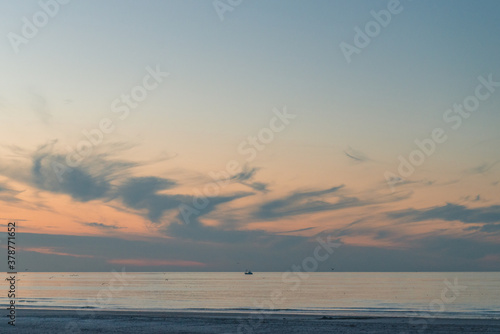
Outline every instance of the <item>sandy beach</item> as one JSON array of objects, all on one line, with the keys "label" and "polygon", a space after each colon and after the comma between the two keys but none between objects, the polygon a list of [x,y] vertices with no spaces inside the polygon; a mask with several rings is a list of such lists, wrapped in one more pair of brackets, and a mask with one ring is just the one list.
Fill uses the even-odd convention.
[{"label": "sandy beach", "polygon": [[[246,313],[162,312],[121,311],[81,311],[55,310],[25,310],[18,310],[15,328],[7,325],[6,320],[0,327],[4,331],[20,333],[150,333],[396,333],[400,334],[405,333],[500,333],[500,320],[460,319],[427,319],[384,317],[349,317],[278,314],[266,315],[264,319],[258,319],[257,314]],[[425,330],[423,323],[427,323]]]}]

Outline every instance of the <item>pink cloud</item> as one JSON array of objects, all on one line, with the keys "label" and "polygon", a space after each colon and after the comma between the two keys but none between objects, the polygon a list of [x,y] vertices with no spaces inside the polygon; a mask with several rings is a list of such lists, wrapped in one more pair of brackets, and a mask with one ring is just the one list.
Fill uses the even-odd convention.
[{"label": "pink cloud", "polygon": [[136,266],[177,266],[188,267],[205,266],[206,264],[199,262],[194,261],[174,260],[167,260],[145,259],[113,259],[106,262],[113,264],[127,265]]},{"label": "pink cloud", "polygon": [[493,254],[489,254],[480,259],[480,261],[484,262],[499,263],[500,261],[500,255]]},{"label": "pink cloud", "polygon": [[22,248],[23,251],[33,252],[37,252],[37,253],[54,255],[67,256],[82,258],[93,258],[94,256],[89,255],[77,254],[73,254],[62,252],[57,251],[53,248],[45,247],[42,247],[38,248]]}]

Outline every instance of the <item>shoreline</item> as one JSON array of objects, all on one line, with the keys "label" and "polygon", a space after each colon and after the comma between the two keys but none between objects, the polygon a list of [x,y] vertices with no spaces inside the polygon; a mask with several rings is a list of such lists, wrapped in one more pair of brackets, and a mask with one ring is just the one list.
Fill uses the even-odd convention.
[{"label": "shoreline", "polygon": [[22,309],[18,309],[15,328],[7,324],[7,318],[3,317],[3,322],[0,328],[17,333],[79,333],[90,332],[113,333],[150,333],[154,332],[177,333],[338,333],[419,333],[500,333],[500,319],[425,318],[372,316],[347,316],[331,314],[326,316],[320,315],[309,315],[274,313],[243,312],[239,313],[212,312],[170,311],[144,311],[76,310]]}]

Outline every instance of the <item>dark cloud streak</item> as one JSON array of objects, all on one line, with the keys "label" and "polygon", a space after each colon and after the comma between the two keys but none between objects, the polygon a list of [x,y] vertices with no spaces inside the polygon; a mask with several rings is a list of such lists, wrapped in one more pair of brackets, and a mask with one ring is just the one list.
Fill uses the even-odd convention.
[{"label": "dark cloud streak", "polygon": [[388,217],[395,219],[405,219],[414,222],[424,221],[434,219],[439,219],[449,221],[460,221],[466,223],[496,223],[500,222],[500,205],[495,205],[487,207],[469,208],[462,205],[447,203],[447,205],[418,210],[414,209],[410,209],[388,213]]}]

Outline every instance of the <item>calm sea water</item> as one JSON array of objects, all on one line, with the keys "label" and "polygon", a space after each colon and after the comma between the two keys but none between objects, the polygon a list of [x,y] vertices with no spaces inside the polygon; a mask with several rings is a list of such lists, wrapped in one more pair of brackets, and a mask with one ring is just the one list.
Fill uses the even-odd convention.
[{"label": "calm sea water", "polygon": [[[124,310],[165,310],[220,311],[235,312],[253,310],[296,313],[301,314],[414,316],[418,314],[425,316],[430,311],[433,316],[475,318],[491,318],[500,319],[500,273],[307,273],[308,277],[295,274],[283,278],[283,273],[255,273],[251,276],[240,273],[147,273],[127,272],[123,273],[21,273],[17,275],[17,305],[28,308],[94,309]],[[0,301],[2,307],[7,304],[7,282],[3,280]]]}]

